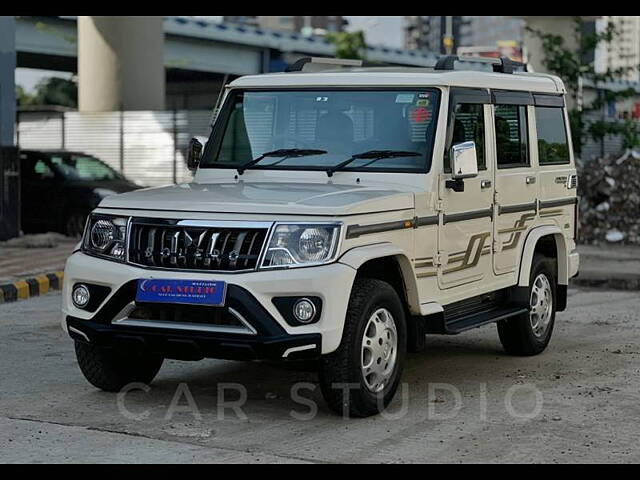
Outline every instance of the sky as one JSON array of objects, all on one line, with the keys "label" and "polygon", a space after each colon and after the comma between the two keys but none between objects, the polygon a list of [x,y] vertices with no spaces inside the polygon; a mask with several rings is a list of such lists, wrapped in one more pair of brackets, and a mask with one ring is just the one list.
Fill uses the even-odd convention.
[{"label": "sky", "polygon": [[[403,16],[347,16],[345,17],[349,22],[348,31],[360,30],[364,31],[367,43],[373,45],[382,45],[395,48],[402,48],[403,44]],[[50,71],[22,68],[16,69],[16,84],[20,85],[28,92],[33,92],[36,85],[42,78],[53,77],[71,78],[71,74],[63,72]],[[223,17],[217,16],[200,17],[220,21]]]}]

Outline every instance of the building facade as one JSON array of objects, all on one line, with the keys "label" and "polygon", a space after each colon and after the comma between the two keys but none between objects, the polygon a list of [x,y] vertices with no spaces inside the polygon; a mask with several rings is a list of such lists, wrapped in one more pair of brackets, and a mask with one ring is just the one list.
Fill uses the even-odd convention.
[{"label": "building facade", "polygon": [[344,17],[340,16],[225,16],[223,21],[227,22],[284,31],[307,33],[318,33],[318,31],[327,31],[332,32],[343,31],[347,23]]},{"label": "building facade", "polygon": [[408,49],[433,52],[442,54],[449,53],[455,53],[460,43],[461,28],[464,21],[463,16],[405,16],[405,47]]},{"label": "building facade", "polygon": [[524,22],[522,19],[512,18],[504,16],[465,16],[461,24],[460,33],[460,46],[485,47],[495,47],[502,43],[514,43],[521,44],[523,40]]},{"label": "building facade", "polygon": [[612,24],[616,33],[613,41],[609,42],[601,42],[597,48],[595,54],[595,66],[597,71],[602,73],[608,70],[627,69],[627,71],[623,74],[623,78],[630,81],[639,81],[640,77],[638,67],[640,64],[640,16],[603,16],[595,21],[596,32],[602,33],[606,31],[608,24]]},{"label": "building facade", "polygon": [[520,50],[523,38],[524,20],[503,16],[406,16],[405,21],[405,48],[440,53],[468,53],[467,50],[458,50],[464,47],[471,47],[479,52],[492,52],[501,53],[507,50]]}]

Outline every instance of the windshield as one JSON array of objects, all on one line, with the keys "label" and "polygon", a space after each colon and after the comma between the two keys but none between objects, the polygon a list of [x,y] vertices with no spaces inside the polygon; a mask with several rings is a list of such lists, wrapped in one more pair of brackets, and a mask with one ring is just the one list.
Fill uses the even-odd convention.
[{"label": "windshield", "polygon": [[424,89],[406,90],[329,90],[231,91],[220,113],[220,117],[206,146],[200,166],[206,168],[236,168],[254,160],[268,152],[289,149],[317,150],[325,153],[284,156],[269,155],[252,165],[251,169],[284,169],[327,170],[362,152],[379,151],[409,152],[414,154],[405,156],[393,155],[372,162],[370,157],[355,159],[340,171],[425,172],[429,170],[436,125],[439,94],[437,89]]},{"label": "windshield", "polygon": [[54,168],[64,177],[70,180],[83,180],[92,181],[121,179],[121,175],[104,163],[94,157],[73,155],[71,156],[51,156],[51,162]]}]

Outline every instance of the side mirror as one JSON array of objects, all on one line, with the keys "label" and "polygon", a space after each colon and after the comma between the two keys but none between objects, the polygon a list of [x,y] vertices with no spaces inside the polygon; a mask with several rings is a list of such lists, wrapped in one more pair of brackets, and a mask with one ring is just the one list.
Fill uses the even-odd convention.
[{"label": "side mirror", "polygon": [[452,179],[460,179],[476,177],[478,174],[478,170],[476,149],[475,142],[471,141],[457,144],[452,147],[451,155]]},{"label": "side mirror", "polygon": [[204,148],[202,143],[196,138],[192,138],[189,142],[187,154],[187,165],[188,169],[193,171],[197,169],[201,159],[203,150]]},{"label": "side mirror", "polygon": [[463,179],[476,177],[478,174],[477,158],[475,142],[470,141],[454,145],[451,150],[451,171],[453,180],[446,181],[445,186],[452,189],[456,192],[464,192],[464,184]]}]

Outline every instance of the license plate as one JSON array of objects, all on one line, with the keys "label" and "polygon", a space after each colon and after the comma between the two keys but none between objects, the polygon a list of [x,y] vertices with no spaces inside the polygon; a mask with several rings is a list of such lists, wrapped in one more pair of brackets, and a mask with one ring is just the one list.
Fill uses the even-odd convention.
[{"label": "license plate", "polygon": [[186,280],[164,279],[139,279],[137,285],[136,302],[168,303],[189,304],[211,306],[224,306],[226,290],[226,282],[220,281]]}]

